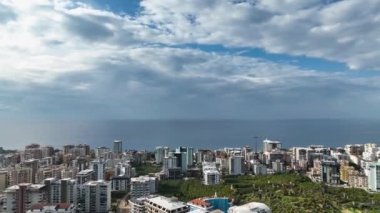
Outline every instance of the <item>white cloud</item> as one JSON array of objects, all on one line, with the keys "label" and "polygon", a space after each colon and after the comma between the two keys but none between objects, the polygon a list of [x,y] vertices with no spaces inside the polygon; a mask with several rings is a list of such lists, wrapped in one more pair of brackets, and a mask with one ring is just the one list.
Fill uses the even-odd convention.
[{"label": "white cloud", "polygon": [[[196,42],[207,44],[222,44],[228,46],[253,47],[263,48],[270,52],[294,55],[304,55],[338,61],[346,64],[353,69],[380,69],[379,54],[377,50],[380,46],[378,36],[380,32],[378,27],[380,2],[375,0],[348,0],[329,3],[321,0],[306,1],[292,0],[283,1],[271,0],[258,0],[253,4],[246,2],[235,4],[228,0],[218,1],[196,1],[190,0],[178,1],[172,0],[152,1],[146,0],[141,2],[144,8],[143,15],[139,18],[143,22],[153,24],[163,32],[160,41],[181,43]],[[193,22],[187,18],[190,14],[192,18]]]},{"label": "white cloud", "polygon": [[[333,115],[341,110],[341,106],[352,100],[361,100],[365,103],[376,103],[380,101],[374,98],[379,90],[378,79],[373,77],[363,78],[352,77],[350,73],[327,73],[305,69],[289,64],[225,53],[213,53],[189,48],[167,47],[176,44],[194,43],[263,48],[270,52],[314,56],[346,63],[352,68],[367,68],[378,69],[380,65],[377,59],[380,54],[378,50],[377,29],[371,27],[380,20],[375,14],[377,2],[366,0],[375,10],[351,0],[330,4],[322,4],[318,1],[289,0],[276,4],[274,0],[243,2],[238,4],[219,0],[189,0],[177,1],[171,0],[149,1],[141,1],[142,11],[137,17],[122,16],[109,11],[95,9],[83,3],[67,1],[35,1],[24,4],[20,1],[7,1],[0,9],[0,15],[10,13],[8,20],[0,23],[0,97],[7,100],[5,106],[14,106],[21,110],[57,114],[57,112],[75,113],[79,116],[93,116],[116,117],[120,114],[133,117],[183,117],[189,116],[234,117],[280,115],[279,109],[284,110],[284,115],[305,117],[312,116]],[[360,19],[360,15],[351,14],[363,9],[372,18]],[[348,105],[347,114],[352,110],[355,105]],[[338,11],[336,16],[331,16],[332,11]],[[263,115],[255,115],[258,110]],[[327,106],[320,106],[323,101]],[[363,104],[359,102],[357,108]]]}]

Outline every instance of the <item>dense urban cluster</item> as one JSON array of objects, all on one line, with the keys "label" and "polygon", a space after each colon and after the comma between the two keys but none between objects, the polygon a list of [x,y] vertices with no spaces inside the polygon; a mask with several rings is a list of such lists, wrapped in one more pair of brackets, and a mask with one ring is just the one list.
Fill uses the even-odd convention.
[{"label": "dense urban cluster", "polygon": [[[183,181],[200,180],[205,187],[222,185],[226,180],[236,177],[251,176],[255,177],[291,173],[299,174],[323,185],[344,188],[360,188],[372,193],[380,190],[380,162],[377,161],[380,155],[380,148],[374,143],[347,145],[341,148],[331,148],[318,145],[312,145],[308,147],[295,147],[287,149],[283,148],[281,142],[265,139],[261,150],[247,146],[240,148],[225,148],[217,150],[200,149],[196,150],[191,147],[180,147],[173,149],[166,147],[156,147],[154,151],[123,150],[123,142],[119,140],[114,141],[112,148],[106,147],[98,147],[91,149],[89,145],[82,144],[76,145],[65,145],[62,150],[49,146],[41,146],[37,144],[30,144],[20,151],[6,152],[0,155],[0,202],[2,206],[0,212],[20,213],[27,212],[71,213],[76,212],[131,212],[135,213],[166,212],[174,213],[187,212],[197,213],[208,212],[226,212],[230,213],[241,212],[271,212],[270,205],[252,200],[242,203],[238,201],[232,194],[217,194],[217,192],[200,197],[189,196],[186,200],[166,195],[159,186],[166,181]],[[230,191],[236,190],[232,183]],[[291,188],[293,183],[288,183]]]}]

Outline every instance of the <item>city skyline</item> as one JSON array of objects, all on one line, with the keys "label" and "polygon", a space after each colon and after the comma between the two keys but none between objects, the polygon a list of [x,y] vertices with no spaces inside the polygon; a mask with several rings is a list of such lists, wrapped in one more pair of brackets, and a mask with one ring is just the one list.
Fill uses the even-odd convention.
[{"label": "city skyline", "polygon": [[380,2],[351,0],[342,1],[324,0],[302,1],[247,0],[237,1],[228,0],[142,1],[93,0],[89,1],[31,1],[12,0],[0,2],[0,67],[0,115],[4,120],[27,119],[165,119],[186,118],[190,119],[213,118],[276,119],[291,118],[380,118],[379,105],[379,50],[378,30]]}]

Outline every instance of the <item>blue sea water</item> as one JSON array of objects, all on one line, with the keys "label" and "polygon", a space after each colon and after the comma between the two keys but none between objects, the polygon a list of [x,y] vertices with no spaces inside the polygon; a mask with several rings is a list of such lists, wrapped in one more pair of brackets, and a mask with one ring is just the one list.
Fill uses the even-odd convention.
[{"label": "blue sea water", "polygon": [[[105,146],[112,147],[113,140],[120,139],[124,141],[123,149],[153,150],[157,145],[165,145],[173,148],[180,145],[189,146],[196,148],[208,148],[212,149],[226,147],[240,147],[246,145],[255,146],[255,136],[260,137],[259,141],[265,138],[282,141],[284,147],[305,146],[312,144],[320,144],[332,147],[344,146],[344,144],[373,142],[380,142],[380,120],[346,120],[324,119],[312,119],[308,120],[123,120],[101,121],[0,121],[0,146],[10,149],[19,149],[30,143],[39,143],[45,145],[52,145],[58,148],[65,144],[87,143],[93,147],[98,146]],[[260,148],[262,143],[258,143]]]}]

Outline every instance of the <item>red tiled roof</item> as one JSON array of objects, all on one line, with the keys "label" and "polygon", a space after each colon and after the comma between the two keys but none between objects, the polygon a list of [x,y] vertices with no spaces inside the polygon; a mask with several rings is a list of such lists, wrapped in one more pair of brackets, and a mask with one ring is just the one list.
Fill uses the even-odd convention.
[{"label": "red tiled roof", "polygon": [[198,198],[194,199],[190,201],[192,204],[197,205],[203,207],[209,207],[211,204],[207,202],[201,198]]}]

